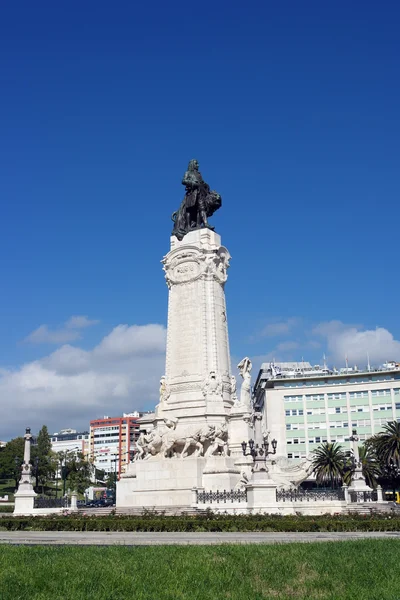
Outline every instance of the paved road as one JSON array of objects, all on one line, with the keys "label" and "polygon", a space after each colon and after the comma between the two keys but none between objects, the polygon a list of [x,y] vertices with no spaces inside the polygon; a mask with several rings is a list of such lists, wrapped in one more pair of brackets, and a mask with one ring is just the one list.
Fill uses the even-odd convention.
[{"label": "paved road", "polygon": [[151,532],[47,532],[35,531],[17,532],[0,532],[0,544],[37,545],[114,545],[137,546],[160,545],[201,545],[230,543],[239,544],[266,544],[300,542],[318,542],[352,540],[371,538],[400,539],[400,532],[353,532],[303,533],[216,533]]}]

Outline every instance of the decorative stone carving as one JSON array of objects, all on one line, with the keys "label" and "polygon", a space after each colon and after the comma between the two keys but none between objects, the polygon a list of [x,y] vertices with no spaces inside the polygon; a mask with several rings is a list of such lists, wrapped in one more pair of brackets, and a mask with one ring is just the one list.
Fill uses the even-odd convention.
[{"label": "decorative stone carving", "polygon": [[170,388],[166,381],[166,377],[163,375],[160,380],[160,387],[159,391],[160,399],[160,404],[163,405],[168,399],[171,393]]},{"label": "decorative stone carving", "polygon": [[204,397],[217,396],[221,396],[222,392],[222,381],[221,377],[217,375],[216,371],[210,371],[209,377],[203,382],[202,390]]},{"label": "decorative stone carving", "polygon": [[227,270],[229,267],[230,255],[227,249],[221,246],[219,249],[201,250],[197,247],[193,246],[190,251],[186,250],[176,251],[163,259],[162,262],[166,281],[169,288],[173,285],[185,284],[196,280],[203,276],[212,277],[222,285],[224,285],[227,279]]},{"label": "decorative stone carving", "polygon": [[216,427],[212,425],[205,425],[201,426],[195,425],[180,426],[176,431],[167,432],[163,437],[163,452],[165,457],[178,455],[178,450],[181,449],[179,456],[183,458],[187,457],[190,449],[194,447],[194,456],[204,456],[204,444],[212,439]]},{"label": "decorative stone carving", "polygon": [[212,434],[212,441],[206,453],[206,456],[209,456],[217,454],[223,456],[228,456],[228,428],[226,423],[216,426],[214,431]]},{"label": "decorative stone carving", "polygon": [[237,391],[237,385],[236,378],[233,374],[230,378],[231,386],[230,392],[231,396],[231,399],[235,406],[238,402]]},{"label": "decorative stone carving", "polygon": [[244,470],[241,474],[240,480],[238,482],[235,487],[236,490],[245,490],[246,488],[246,486],[249,482],[249,478],[245,471]]},{"label": "decorative stone carving", "polygon": [[245,357],[237,366],[239,370],[240,374],[243,379],[240,395],[240,404],[249,410],[251,410],[252,403],[251,402],[251,374],[252,364],[249,358]]},{"label": "decorative stone carving", "polygon": [[294,465],[286,457],[278,457],[277,459],[273,460],[269,469],[269,476],[277,485],[278,489],[284,490],[296,488],[310,476],[313,470],[313,462],[310,456],[304,460]]},{"label": "decorative stone carving", "polygon": [[204,456],[204,444],[214,444],[213,452],[217,452],[220,447],[222,453],[227,451],[227,430],[223,428],[216,429],[216,425],[194,425],[178,426],[178,418],[165,418],[164,422],[167,429],[163,429],[159,427],[148,434],[141,434],[136,442],[137,452],[135,456],[135,460],[142,460],[161,455],[165,458],[179,456],[185,459],[189,454],[190,450],[193,450],[193,456]]}]

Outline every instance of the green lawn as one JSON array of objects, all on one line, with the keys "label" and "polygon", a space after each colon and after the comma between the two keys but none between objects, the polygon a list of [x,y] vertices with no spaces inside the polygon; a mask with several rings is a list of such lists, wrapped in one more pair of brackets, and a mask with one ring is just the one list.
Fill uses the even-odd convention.
[{"label": "green lawn", "polygon": [[366,541],[279,545],[217,546],[102,547],[52,547],[0,546],[0,600],[87,600],[92,598],[100,600],[246,600],[250,599],[365,600],[398,600],[400,596],[400,542],[393,540],[364,540]]},{"label": "green lawn", "polygon": [[9,501],[12,502],[14,501],[15,481],[13,480],[9,480],[1,479],[0,482],[0,496],[8,495],[9,497]]}]

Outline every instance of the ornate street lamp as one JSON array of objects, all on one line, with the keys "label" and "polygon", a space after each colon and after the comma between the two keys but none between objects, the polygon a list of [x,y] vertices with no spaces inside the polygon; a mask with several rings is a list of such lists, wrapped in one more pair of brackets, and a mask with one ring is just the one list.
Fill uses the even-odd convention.
[{"label": "ornate street lamp", "polygon": [[[266,460],[268,456],[276,454],[277,446],[277,440],[273,439],[271,443],[272,447],[272,451],[269,450],[270,444],[267,439],[264,439],[261,444],[256,444],[251,438],[248,442],[242,441],[242,445],[243,456],[252,456],[254,463],[254,470],[259,471],[268,471]],[[249,451],[247,451],[247,446],[249,447]]]}]

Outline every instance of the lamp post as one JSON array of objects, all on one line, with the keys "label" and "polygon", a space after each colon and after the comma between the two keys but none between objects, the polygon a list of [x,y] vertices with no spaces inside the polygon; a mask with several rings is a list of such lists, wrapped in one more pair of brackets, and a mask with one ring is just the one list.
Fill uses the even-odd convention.
[{"label": "lamp post", "polygon": [[[273,455],[276,454],[277,444],[276,438],[271,441],[272,451],[270,451],[270,444],[268,440],[268,434],[264,434],[262,430],[262,413],[258,411],[254,413],[254,434],[255,440],[251,439],[247,442],[243,440],[242,445],[243,456],[252,456],[254,462],[253,471],[261,471],[268,472],[266,461],[269,455]],[[249,447],[249,451],[247,451],[247,446]]]},{"label": "lamp post", "polygon": [[[268,456],[276,454],[277,446],[277,440],[273,439],[271,443],[272,447],[272,451],[269,450],[270,444],[267,439],[263,440],[260,444],[256,444],[251,438],[248,442],[244,441],[242,442],[242,446],[243,456],[252,456],[254,463],[254,471],[268,471],[266,460]],[[249,447],[249,451],[247,453],[247,446]]]},{"label": "lamp post", "polygon": [[119,455],[118,454],[114,454],[115,458],[110,461],[114,463],[114,498],[116,498],[116,492],[117,474],[117,463],[119,459]]}]

